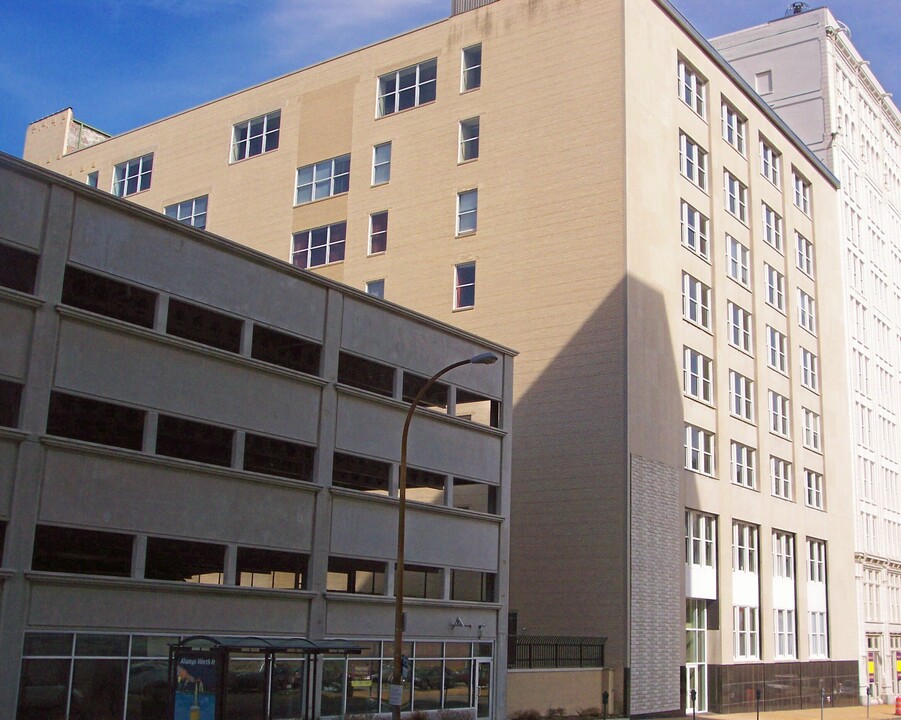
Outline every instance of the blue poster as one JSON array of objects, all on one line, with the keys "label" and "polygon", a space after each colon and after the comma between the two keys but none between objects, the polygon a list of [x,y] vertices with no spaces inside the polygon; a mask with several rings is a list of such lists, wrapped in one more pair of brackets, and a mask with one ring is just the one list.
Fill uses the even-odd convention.
[{"label": "blue poster", "polygon": [[216,720],[216,702],[219,672],[218,657],[207,654],[177,655],[175,703],[174,708],[174,720]]}]

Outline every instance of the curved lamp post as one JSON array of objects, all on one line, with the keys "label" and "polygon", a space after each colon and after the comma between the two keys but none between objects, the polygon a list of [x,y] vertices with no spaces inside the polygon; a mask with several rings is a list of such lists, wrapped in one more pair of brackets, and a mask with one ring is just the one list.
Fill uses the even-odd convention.
[{"label": "curved lamp post", "polygon": [[397,541],[397,558],[395,576],[395,616],[393,674],[390,695],[390,702],[393,720],[399,720],[401,707],[403,700],[403,689],[402,646],[403,642],[404,562],[406,495],[407,449],[409,428],[416,409],[424,396],[439,378],[451,370],[467,364],[493,364],[499,359],[494,353],[482,353],[471,358],[453,363],[437,372],[425,383],[412,400],[405,419],[402,433],[398,496],[399,501]]}]

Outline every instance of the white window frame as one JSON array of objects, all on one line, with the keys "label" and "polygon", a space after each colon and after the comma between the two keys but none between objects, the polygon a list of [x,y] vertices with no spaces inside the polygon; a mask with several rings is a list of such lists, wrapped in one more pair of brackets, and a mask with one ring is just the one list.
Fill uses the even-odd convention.
[{"label": "white window frame", "polygon": [[704,260],[709,260],[709,219],[698,210],[684,200],[681,200],[681,236],[683,246]]},{"label": "white window frame", "polygon": [[797,658],[796,647],[795,610],[789,609],[777,608],[773,610],[774,616],[774,658],[778,660],[790,660]]},{"label": "white window frame", "polygon": [[733,656],[735,661],[756,661],[760,659],[759,644],[759,608],[755,606],[733,606]]},{"label": "white window frame", "polygon": [[781,254],[783,251],[783,224],[782,217],[766,203],[762,203],[763,240]]},{"label": "white window frame", "polygon": [[[292,249],[291,260],[294,265],[305,269],[333,264],[344,260],[346,243],[346,222],[342,221],[338,223],[300,231],[292,235]],[[325,249],[324,262],[312,262],[315,252],[321,248]],[[314,233],[320,233],[325,232],[324,238],[324,242],[313,245]],[[298,241],[306,234],[306,248],[298,249]],[[333,234],[337,234],[337,238],[333,238]]]},{"label": "white window frame", "polygon": [[376,298],[384,299],[385,279],[383,278],[365,282],[365,289],[366,293]]},{"label": "white window frame", "polygon": [[709,331],[711,327],[711,289],[698,279],[687,273],[683,272],[683,318],[689,322]]},{"label": "white window frame", "polygon": [[726,238],[727,268],[727,273],[729,277],[737,282],[744,287],[750,287],[750,249],[745,245],[735,238],[727,233]]},{"label": "white window frame", "polygon": [[729,344],[747,353],[752,353],[752,317],[750,313],[740,306],[730,301],[727,304],[728,327],[727,328]]},{"label": "white window frame", "polygon": [[476,116],[459,121],[459,135],[458,140],[459,144],[458,161],[460,163],[470,162],[478,159],[479,155],[480,129],[480,117]]},{"label": "white window frame", "polygon": [[820,415],[805,407],[806,408],[802,408],[803,426],[803,443],[806,448],[813,450],[817,452],[821,452],[821,424]]},{"label": "white window frame", "polygon": [[461,93],[469,92],[477,89],[481,87],[482,54],[482,45],[479,43],[462,49],[461,54]]},{"label": "white window frame", "polygon": [[685,424],[685,469],[707,476],[713,476],[715,471],[715,437],[713,433],[693,425]]},{"label": "white window frame", "polygon": [[680,132],[680,170],[682,175],[699,188],[706,192],[707,188],[708,156],[706,151],[702,147],[683,132]]},{"label": "white window frame", "polygon": [[692,348],[684,347],[683,358],[683,389],[686,396],[691,397],[707,404],[713,404],[713,360]]},{"label": "white window frame", "polygon": [[756,464],[756,449],[735,441],[731,441],[731,470],[732,482],[737,485],[751,489],[757,489]]},{"label": "white window frame", "polygon": [[732,105],[723,100],[721,114],[723,139],[743,156],[745,155],[747,126],[747,121]]},{"label": "white window frame", "polygon": [[351,157],[349,153],[297,168],[296,173],[295,196],[295,206],[303,205],[340,194],[346,194],[349,190],[351,163]]},{"label": "white window frame", "polygon": [[771,432],[782,437],[788,438],[790,434],[790,403],[789,398],[773,390],[768,390],[769,424],[769,428]]},{"label": "white window frame", "polygon": [[683,58],[679,56],[678,63],[678,94],[681,100],[701,118],[706,118],[706,106],[707,82],[694,67]]},{"label": "white window frame", "polygon": [[806,506],[820,510],[824,510],[824,480],[822,474],[809,469],[804,469],[805,480]]},{"label": "white window frame", "polygon": [[807,276],[813,278],[815,269],[813,243],[810,241],[799,232],[795,232],[796,240],[796,263],[798,268]]},{"label": "white window frame", "polygon": [[826,543],[821,540],[811,538],[807,538],[807,552],[808,560],[807,581],[813,583],[822,584],[826,584]]},{"label": "white window frame", "polygon": [[[387,252],[388,230],[388,211],[380,211],[375,213],[371,213],[369,217],[368,256],[377,255]],[[384,230],[376,230],[374,226],[375,217],[385,215],[385,223]],[[373,240],[383,240],[385,249],[375,250]]]},{"label": "white window frame", "polygon": [[787,500],[793,500],[793,495],[792,467],[790,462],[781,458],[774,456],[770,456],[770,466],[771,488],[773,496]]},{"label": "white window frame", "polygon": [[716,516],[692,510],[685,510],[685,556],[686,564],[691,566],[716,568]]},{"label": "white window frame", "polygon": [[[476,265],[476,261],[463,263],[457,264],[454,269],[454,297],[453,310],[463,310],[475,307]],[[472,278],[465,278],[461,277],[461,271],[467,270],[472,267]],[[470,286],[472,295],[471,302],[467,302],[464,294]]]},{"label": "white window frame", "polygon": [[747,224],[748,217],[747,213],[748,195],[748,188],[729,171],[725,169],[724,174],[724,196],[725,208],[727,212],[735,217],[742,223]]},{"label": "white window frame", "polygon": [[814,298],[803,290],[798,287],[798,324],[804,329],[815,336],[817,331],[816,324],[816,302]]},{"label": "white window frame", "polygon": [[743,572],[755,575],[759,573],[758,543],[759,535],[758,526],[737,520],[733,520],[732,532],[732,572]]},{"label": "white window frame", "polygon": [[[377,103],[376,116],[380,118],[427,104],[435,101],[437,94],[437,57],[414,64],[383,75],[378,78],[377,91]],[[400,107],[402,99],[405,104],[412,93],[413,103]],[[412,72],[412,83],[408,82]],[[401,87],[402,80],[407,83]]]},{"label": "white window frame", "polygon": [[813,352],[801,346],[799,355],[800,357],[800,376],[801,385],[814,392],[818,392],[818,358]]},{"label": "white window frame", "polygon": [[471,234],[477,232],[478,216],[478,189],[476,188],[457,193],[456,230],[456,235],[458,236]]},{"label": "white window frame", "polygon": [[116,164],[114,169],[111,193],[118,197],[127,197],[150,189],[151,185],[154,153],[149,153],[142,156]]},{"label": "white window frame", "polygon": [[766,325],[767,343],[767,362],[768,366],[784,374],[788,373],[788,339],[786,335],[771,326]]},{"label": "white window frame", "polygon": [[806,215],[810,216],[810,196],[811,186],[809,181],[797,172],[794,168],[792,172],[793,194],[794,205],[802,211]]},{"label": "white window frame", "polygon": [[785,310],[785,278],[783,274],[767,263],[764,263],[764,276],[766,293],[765,298],[766,302],[780,312],[784,314]]},{"label": "white window frame", "polygon": [[827,611],[809,611],[809,657],[812,659],[823,659],[828,658],[828,641],[827,618]]},{"label": "white window frame", "polygon": [[164,207],[164,212],[167,216],[187,225],[200,229],[205,229],[208,210],[208,195],[203,195]]},{"label": "white window frame", "polygon": [[372,186],[382,185],[390,182],[391,165],[392,143],[390,142],[380,143],[373,146],[372,174],[372,178],[371,182]]},{"label": "white window frame", "polygon": [[780,186],[781,164],[781,154],[777,151],[765,140],[761,137],[760,146],[761,174],[772,184],[779,189]]},{"label": "white window frame", "polygon": [[[281,110],[276,110],[235,124],[232,129],[232,138],[230,154],[230,163],[238,162],[270,152],[279,148]],[[254,141],[259,138],[259,149],[254,151]],[[259,133],[254,127],[260,121]],[[245,137],[240,137],[242,130],[246,132]]]},{"label": "white window frame", "polygon": [[754,418],[753,408],[754,392],[754,384],[753,380],[735,371],[730,369],[729,374],[730,413],[734,416],[753,423]]}]

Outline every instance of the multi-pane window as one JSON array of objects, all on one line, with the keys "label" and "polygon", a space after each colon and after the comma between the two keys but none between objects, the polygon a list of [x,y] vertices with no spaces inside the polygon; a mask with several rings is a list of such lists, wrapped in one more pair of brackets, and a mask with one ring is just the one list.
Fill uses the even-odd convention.
[{"label": "multi-pane window", "polygon": [[116,165],[114,169],[113,186],[112,190],[113,194],[119,197],[126,197],[150,188],[153,163],[153,153],[141,156]]},{"label": "multi-pane window", "polygon": [[758,542],[758,526],[738,521],[733,521],[733,548],[732,568],[734,572],[744,572],[758,574],[758,558],[757,554]]},{"label": "multi-pane window", "polygon": [[99,178],[99,171],[94,171],[87,174],[85,181],[88,186],[94,188],[98,188]]},{"label": "multi-pane window", "polygon": [[480,121],[479,117],[474,117],[460,122],[459,127],[459,162],[464,162],[477,159],[479,154]]},{"label": "multi-pane window", "polygon": [[797,266],[800,270],[810,277],[814,277],[814,262],[813,243],[796,231]]},{"label": "multi-pane window", "polygon": [[296,169],[296,187],[295,204],[300,205],[324,198],[339,194],[347,193],[349,188],[350,167],[351,157],[347,154]]},{"label": "multi-pane window", "polygon": [[826,545],[824,541],[809,538],[807,539],[808,561],[808,569],[807,578],[808,582],[817,583],[826,583]]},{"label": "multi-pane window", "polygon": [[770,458],[770,470],[772,485],[772,494],[777,497],[789,500],[793,500],[792,487],[792,479],[791,464],[787,461],[783,459],[772,456]]},{"label": "multi-pane window", "polygon": [[722,130],[723,138],[740,153],[744,156],[745,150],[747,121],[736,109],[726,102],[722,102]]},{"label": "multi-pane window", "polygon": [[753,381],[749,378],[733,370],[729,370],[730,409],[731,413],[736,416],[749,421],[753,421]]},{"label": "multi-pane window", "polygon": [[730,344],[748,353],[752,352],[752,337],[751,332],[752,318],[751,314],[736,304],[730,301],[727,305],[728,323],[728,340]]},{"label": "multi-pane window", "polygon": [[680,57],[678,64],[678,88],[679,96],[685,104],[701,117],[706,117],[706,82],[700,75],[697,70]]},{"label": "multi-pane window", "polygon": [[863,568],[864,619],[869,622],[881,622],[881,602],[880,593],[881,589],[880,574],[880,569],[867,567]]},{"label": "multi-pane window", "polygon": [[734,660],[755,660],[759,659],[758,607],[746,606],[734,606],[733,611]]},{"label": "multi-pane window", "polygon": [[482,56],[482,48],[480,43],[463,49],[462,54],[461,92],[465,92],[479,88],[481,84]]},{"label": "multi-pane window", "polygon": [[827,626],[826,620],[827,616],[826,611],[809,611],[809,654],[810,658],[824,658],[828,657],[828,649]]},{"label": "multi-pane window", "polygon": [[709,238],[708,234],[709,224],[708,218],[688,203],[681,200],[681,227],[682,245],[706,261],[709,257]]},{"label": "multi-pane window", "polygon": [[171,205],[165,207],[164,211],[167,216],[175,219],[182,223],[201,229],[205,229],[206,224],[208,201],[208,195],[198,197]]},{"label": "multi-pane window", "polygon": [[233,125],[231,156],[231,161],[236,162],[277,149],[279,144],[280,122],[280,111],[276,111]]},{"label": "multi-pane window", "polygon": [[789,437],[790,424],[789,399],[773,390],[768,390],[770,426],[770,431],[784,437]]},{"label": "multi-pane window", "polygon": [[790,533],[774,530],[772,534],[773,554],[773,573],[774,577],[789,579],[794,579],[794,535]]},{"label": "multi-pane window", "polygon": [[816,334],[816,304],[814,298],[799,288],[798,291],[798,322],[800,326],[812,334]]},{"label": "multi-pane window", "polygon": [[685,555],[687,564],[705,567],[715,567],[716,557],[716,518],[711,515],[691,510],[686,510],[685,517]]},{"label": "multi-pane window", "polygon": [[824,483],[822,474],[813,471],[805,468],[806,506],[821,510],[824,509]]},{"label": "multi-pane window", "polygon": [[762,203],[762,215],[764,236],[764,241],[781,253],[783,251],[782,218],[774,210],[765,203]]},{"label": "multi-pane window", "polygon": [[457,198],[457,235],[476,231],[477,227],[478,199],[478,189],[474,189],[458,193]]},{"label": "multi-pane window", "polygon": [[387,248],[388,228],[388,211],[375,213],[370,216],[369,255],[386,252]]},{"label": "multi-pane window", "polygon": [[431,59],[421,63],[398,70],[379,77],[377,115],[381,117],[425,104],[434,101],[436,97],[437,59]]},{"label": "multi-pane window", "polygon": [[685,425],[685,468],[704,475],[713,475],[714,469],[714,442],[715,438],[713,433],[692,425]]},{"label": "multi-pane window", "polygon": [[731,466],[732,480],[735,484],[752,489],[756,488],[756,453],[755,449],[732,440],[731,445]]},{"label": "multi-pane window", "polygon": [[776,659],[792,659],[796,657],[795,611],[790,609],[774,609],[774,655]]},{"label": "multi-pane window", "polygon": [[802,347],[800,350],[800,356],[801,384],[811,390],[818,391],[818,359],[812,352]]},{"label": "multi-pane window", "polygon": [[787,351],[787,347],[788,343],[786,335],[778,331],[771,326],[767,326],[766,330],[767,338],[767,361],[769,366],[783,373],[787,373],[788,368]]},{"label": "multi-pane window", "polygon": [[820,415],[806,408],[802,408],[803,422],[803,444],[808,448],[817,451],[821,451]]},{"label": "multi-pane window", "polygon": [[781,312],[785,312],[785,280],[784,275],[765,262],[764,267],[764,274],[766,293],[766,302]]},{"label": "multi-pane window", "polygon": [[792,173],[793,193],[794,203],[800,210],[806,214],[810,215],[810,193],[811,187],[809,182],[794,169]]},{"label": "multi-pane window", "polygon": [[713,360],[688,347],[684,348],[683,367],[684,393],[689,396],[707,403],[711,403],[713,399]]},{"label": "multi-pane window", "polygon": [[728,171],[724,171],[724,191],[725,207],[728,212],[745,224],[747,221],[747,213],[748,191],[747,187]]},{"label": "multi-pane window", "polygon": [[781,158],[779,153],[768,143],[761,138],[760,144],[761,174],[777,187],[779,187]]},{"label": "multi-pane window", "polygon": [[711,289],[700,281],[687,273],[683,273],[683,318],[705,329],[710,329],[711,319],[710,313],[711,301]]},{"label": "multi-pane window", "polygon": [[454,283],[454,309],[462,309],[474,307],[475,299],[475,283],[476,265],[474,262],[458,264],[455,268]]},{"label": "multi-pane window", "polygon": [[684,133],[680,133],[680,167],[682,175],[704,191],[707,187],[707,152]]},{"label": "multi-pane window", "polygon": [[302,231],[294,234],[291,260],[296,267],[309,268],[344,261],[346,230],[346,222],[341,222],[331,225]]},{"label": "multi-pane window", "polygon": [[367,294],[384,300],[385,284],[385,279],[379,279],[377,280],[367,281],[365,284],[365,290]]},{"label": "multi-pane window", "polygon": [[392,146],[391,141],[373,146],[373,156],[372,185],[378,185],[388,183],[390,179]]},{"label": "multi-pane window", "polygon": [[727,271],[728,275],[745,287],[749,287],[750,283],[750,250],[735,238],[727,234],[726,237]]}]

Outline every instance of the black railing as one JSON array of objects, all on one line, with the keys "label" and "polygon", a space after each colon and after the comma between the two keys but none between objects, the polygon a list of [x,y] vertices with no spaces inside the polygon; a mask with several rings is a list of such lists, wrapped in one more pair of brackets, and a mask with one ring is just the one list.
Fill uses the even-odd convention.
[{"label": "black railing", "polygon": [[597,668],[604,667],[604,647],[607,637],[519,635],[511,635],[508,657],[508,667],[512,669],[571,668]]}]

